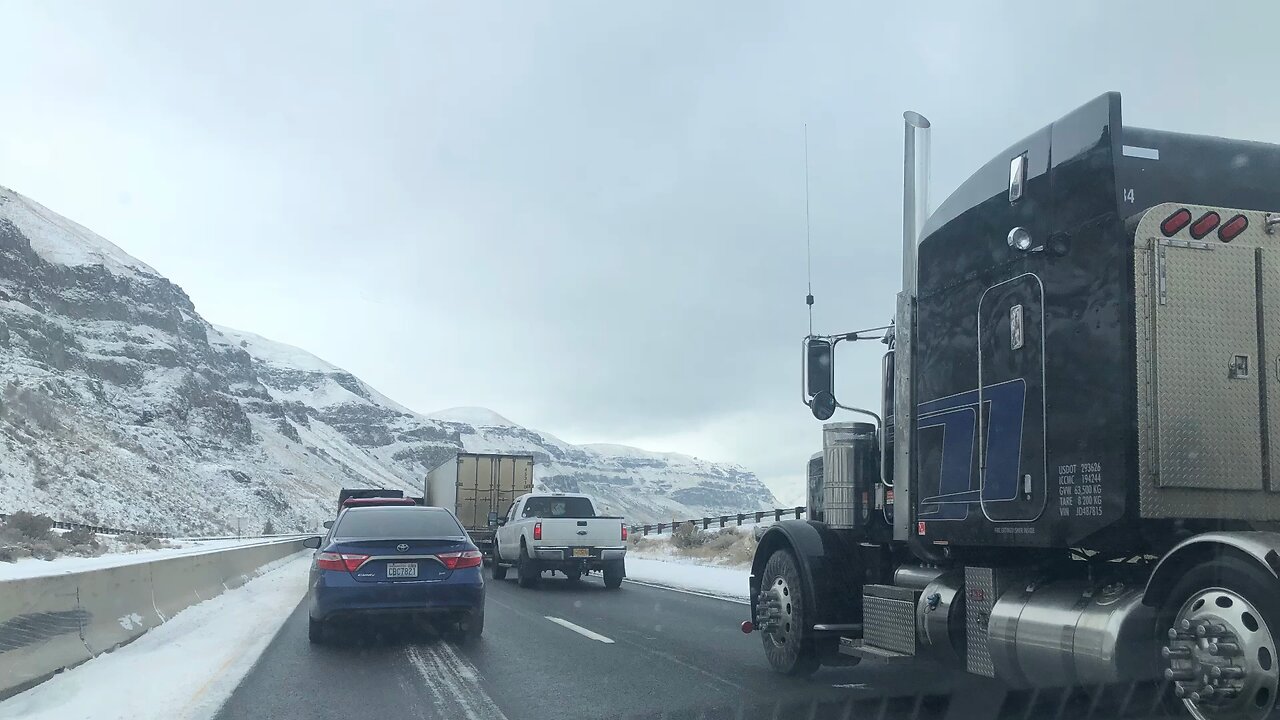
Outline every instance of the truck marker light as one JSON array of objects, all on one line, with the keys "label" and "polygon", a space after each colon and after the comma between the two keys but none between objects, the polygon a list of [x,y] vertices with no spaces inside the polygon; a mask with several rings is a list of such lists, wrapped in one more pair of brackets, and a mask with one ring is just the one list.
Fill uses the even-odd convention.
[{"label": "truck marker light", "polygon": [[1219,228],[1218,233],[1218,238],[1223,242],[1229,242],[1246,230],[1248,226],[1248,221],[1247,217],[1241,214],[1237,214]]},{"label": "truck marker light", "polygon": [[1164,220],[1160,225],[1161,231],[1166,237],[1170,237],[1176,234],[1184,228],[1191,222],[1192,218],[1191,212],[1187,208],[1183,208],[1176,211]]},{"label": "truck marker light", "polygon": [[1221,221],[1220,215],[1214,211],[1208,211],[1193,223],[1190,229],[1190,234],[1194,239],[1199,240],[1208,235],[1212,230],[1218,226]]},{"label": "truck marker light", "polygon": [[742,622],[740,628],[744,634],[749,634],[754,631],[754,626],[751,620],[747,620]]},{"label": "truck marker light", "polygon": [[1030,250],[1032,246],[1032,238],[1030,232],[1022,227],[1015,227],[1008,233],[1007,240],[1009,246],[1017,250],[1025,252]]}]

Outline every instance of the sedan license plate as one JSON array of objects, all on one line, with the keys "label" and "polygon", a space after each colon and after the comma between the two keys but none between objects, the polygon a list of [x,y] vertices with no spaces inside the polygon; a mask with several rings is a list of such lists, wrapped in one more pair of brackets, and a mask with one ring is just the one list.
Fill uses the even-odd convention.
[{"label": "sedan license plate", "polygon": [[581,558],[590,557],[590,552],[589,548],[573,548],[572,556],[576,558]]},{"label": "sedan license plate", "polygon": [[418,563],[388,563],[386,567],[386,574],[388,578],[414,578],[418,577]]}]

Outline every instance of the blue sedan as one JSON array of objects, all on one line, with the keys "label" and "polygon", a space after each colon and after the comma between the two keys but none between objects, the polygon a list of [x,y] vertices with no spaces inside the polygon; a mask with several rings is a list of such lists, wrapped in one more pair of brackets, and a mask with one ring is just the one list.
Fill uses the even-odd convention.
[{"label": "blue sedan", "polygon": [[425,617],[440,627],[446,635],[463,643],[477,640],[483,631],[485,594],[481,554],[451,512],[441,507],[354,507],[343,510],[325,538],[311,537],[303,544],[318,551],[314,556],[308,592],[309,638],[312,643],[324,642],[332,625],[374,615],[389,615],[410,621]]}]

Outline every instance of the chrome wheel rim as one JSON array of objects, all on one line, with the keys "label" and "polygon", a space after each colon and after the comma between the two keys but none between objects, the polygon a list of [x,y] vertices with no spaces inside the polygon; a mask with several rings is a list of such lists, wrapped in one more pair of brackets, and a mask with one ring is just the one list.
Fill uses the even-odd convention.
[{"label": "chrome wheel rim", "polygon": [[758,614],[763,620],[761,630],[775,645],[782,646],[790,642],[795,634],[795,622],[792,602],[793,598],[789,586],[784,578],[778,576],[772,584],[761,592],[758,605],[759,609]]},{"label": "chrome wheel rim", "polygon": [[1209,588],[1194,594],[1180,609],[1168,634],[1168,644],[1162,649],[1165,679],[1173,683],[1174,690],[1192,716],[1199,720],[1264,720],[1275,705],[1280,678],[1280,660],[1277,656],[1275,640],[1258,609],[1240,594],[1223,588]]}]

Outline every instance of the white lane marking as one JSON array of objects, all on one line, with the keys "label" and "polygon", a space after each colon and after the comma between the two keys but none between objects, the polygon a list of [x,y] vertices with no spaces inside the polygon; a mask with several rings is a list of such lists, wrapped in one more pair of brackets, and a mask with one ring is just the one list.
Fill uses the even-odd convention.
[{"label": "white lane marking", "polygon": [[833,684],[832,687],[834,688],[853,689],[869,689],[869,686],[865,683],[848,683],[844,684]]},{"label": "white lane marking", "polygon": [[693,590],[627,578],[624,582],[642,586],[665,590],[712,599],[744,605],[749,605],[749,602],[745,599]]},{"label": "white lane marking", "polygon": [[477,670],[443,640],[430,646],[411,646],[406,650],[411,663],[434,694],[436,703],[446,699],[451,699],[463,716],[469,720],[508,720],[505,715],[480,684],[480,676]]},{"label": "white lane marking", "polygon": [[543,616],[548,620],[580,634],[588,638],[607,644],[614,644],[614,640],[577,625],[561,618],[550,616]]}]

